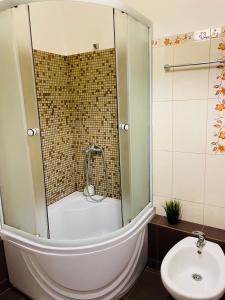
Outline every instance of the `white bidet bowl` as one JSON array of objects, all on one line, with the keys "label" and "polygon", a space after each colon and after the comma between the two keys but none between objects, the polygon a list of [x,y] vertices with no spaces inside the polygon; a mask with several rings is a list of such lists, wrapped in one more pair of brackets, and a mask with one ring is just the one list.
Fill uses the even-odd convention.
[{"label": "white bidet bowl", "polygon": [[172,247],[163,260],[161,267],[161,276],[164,286],[173,297],[178,300],[218,300],[224,294],[225,288],[225,257],[223,252],[219,245],[207,240],[201,254],[198,254],[196,245],[197,241],[197,238],[191,237],[187,237],[182,240]]}]

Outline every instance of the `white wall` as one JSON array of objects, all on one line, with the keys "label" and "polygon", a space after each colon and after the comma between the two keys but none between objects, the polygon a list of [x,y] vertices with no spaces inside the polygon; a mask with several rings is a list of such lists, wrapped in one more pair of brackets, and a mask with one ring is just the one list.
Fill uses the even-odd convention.
[{"label": "white wall", "polygon": [[225,1],[223,0],[123,0],[124,3],[131,6],[147,17],[153,22],[154,28],[154,34],[155,38],[161,37],[166,35],[170,35],[187,32],[205,29],[218,26],[224,25]]},{"label": "white wall", "polygon": [[99,43],[100,49],[113,48],[114,46],[113,17],[113,9],[107,7],[91,4],[69,2],[49,1],[51,2],[34,3],[30,4],[31,24],[32,29],[33,45],[35,49],[66,55],[85,52],[93,50],[93,43]]},{"label": "white wall", "polygon": [[[32,3],[30,6],[30,13],[31,23],[32,37],[33,45],[34,49],[60,54],[66,54],[66,45],[65,40],[64,31],[62,27],[62,14],[61,5],[55,3],[45,2],[43,3]],[[51,8],[54,7],[54,9]]]},{"label": "white wall", "polygon": [[65,2],[63,6],[64,30],[66,41],[66,50],[67,54],[71,54],[89,51],[93,51],[93,43],[99,43],[100,49],[114,48],[114,38],[113,15],[113,9],[111,8],[98,5],[79,3]]},{"label": "white wall", "polygon": [[[92,50],[92,43],[100,42],[100,49],[113,47],[113,30],[112,9],[105,7],[90,4],[67,2],[59,2],[52,1],[44,3],[31,3],[31,13],[32,29],[34,37],[34,48],[62,54],[71,54],[88,51]],[[168,1],[150,0],[121,0],[126,4],[134,8],[152,20],[154,27],[154,38],[204,29],[220,26],[224,24],[225,1],[221,0],[172,0]]]}]

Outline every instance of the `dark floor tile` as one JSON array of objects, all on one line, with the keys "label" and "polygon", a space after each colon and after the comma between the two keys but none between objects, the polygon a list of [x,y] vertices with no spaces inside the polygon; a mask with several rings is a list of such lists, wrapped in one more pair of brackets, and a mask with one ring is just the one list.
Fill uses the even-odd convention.
[{"label": "dark floor tile", "polygon": [[162,226],[165,226],[170,228],[173,229],[186,232],[189,234],[193,232],[191,231],[202,231],[203,229],[203,225],[198,224],[185,221],[182,221],[175,225],[172,225],[168,224],[167,219],[166,217],[161,217],[161,218],[158,224]]},{"label": "dark floor tile", "polygon": [[0,281],[4,280],[4,279],[8,278],[8,273],[5,259],[5,255],[4,251],[3,242],[4,241],[0,240]]},{"label": "dark floor tile", "polygon": [[30,300],[29,298],[24,295],[14,288],[11,288],[7,290],[1,294],[0,295],[0,300]]},{"label": "dark floor tile", "polygon": [[148,260],[148,267],[150,267],[151,268],[159,271],[161,266],[161,262],[159,260],[155,260],[150,258]]},{"label": "dark floor tile", "polygon": [[3,292],[11,287],[11,285],[8,279],[9,278],[6,278],[0,281],[0,294],[3,293]]},{"label": "dark floor tile", "polygon": [[127,295],[128,300],[167,300],[172,298],[168,298],[168,294],[163,285],[161,281],[160,273],[158,271],[154,271],[147,267],[142,274],[134,286],[131,290]]}]

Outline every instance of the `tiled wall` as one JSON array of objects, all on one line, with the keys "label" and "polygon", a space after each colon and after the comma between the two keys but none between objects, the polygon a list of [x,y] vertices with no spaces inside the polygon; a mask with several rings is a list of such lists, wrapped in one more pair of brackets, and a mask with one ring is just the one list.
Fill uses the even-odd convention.
[{"label": "tiled wall", "polygon": [[[117,111],[116,71],[115,62],[115,49],[105,50],[85,53],[76,55],[72,55],[68,57],[69,67],[70,72],[69,79],[69,83],[71,96],[75,98],[75,112],[74,126],[76,141],[75,174],[78,191],[82,191],[84,184],[83,170],[84,150],[89,143],[95,143],[104,149],[107,161],[109,180],[109,196],[115,198],[121,199],[120,184],[119,145]],[[97,194],[103,194],[106,189],[103,170],[102,159],[99,155],[95,155],[93,166],[93,177]]]},{"label": "tiled wall", "polygon": [[[34,50],[34,56],[36,79],[37,95],[40,118],[41,135],[43,154],[47,200],[48,205],[77,190],[82,191],[84,187],[84,151],[89,143],[95,143],[103,147],[106,156],[109,178],[109,191],[108,196],[121,199],[118,133],[117,122],[116,72],[115,63],[115,52],[113,48],[99,51],[91,52],[75,55],[65,56]],[[106,187],[104,183],[103,176],[102,162],[96,154],[92,162],[94,183],[97,188],[97,193],[103,195]]]},{"label": "tiled wall", "polygon": [[34,50],[34,57],[37,95],[40,123],[44,170],[47,202],[49,204],[75,191],[76,187],[74,166],[75,150],[74,126],[71,126],[75,112],[75,108],[73,104],[73,100],[70,96],[67,83],[68,79],[67,60],[65,56],[58,55],[46,52]]},{"label": "tiled wall", "polygon": [[165,214],[162,205],[166,199],[176,198],[180,200],[183,208],[182,219],[215,227],[225,229],[225,106],[225,64],[208,65],[201,67],[180,68],[166,73],[163,67],[166,64],[180,64],[221,59],[225,59],[225,30],[215,29],[172,37],[167,37],[159,41],[155,41],[153,46],[154,60],[153,82],[154,88],[153,105],[154,133],[153,131],[154,147],[154,201],[158,214]]}]

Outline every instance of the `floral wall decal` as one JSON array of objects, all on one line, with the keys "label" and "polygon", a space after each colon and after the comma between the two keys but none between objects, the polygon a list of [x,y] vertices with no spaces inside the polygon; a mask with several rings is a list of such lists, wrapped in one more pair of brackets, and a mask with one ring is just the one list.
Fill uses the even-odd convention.
[{"label": "floral wall decal", "polygon": [[[216,99],[216,104],[214,108],[216,115],[214,121],[213,126],[215,130],[213,134],[215,139],[211,142],[212,150],[215,153],[225,153],[225,63],[220,63],[218,62],[218,66],[216,67],[218,71],[216,77],[216,82],[214,86]],[[203,42],[208,40],[217,38],[218,42],[217,49],[219,53],[217,59],[219,60],[217,61],[225,60],[225,27],[217,27],[208,29],[192,32],[163,37],[159,39],[151,41],[154,48],[161,47],[174,46],[178,46],[184,43],[191,41]]]},{"label": "floral wall decal", "polygon": [[[225,28],[223,27],[219,27],[217,28],[209,28],[204,30],[192,32],[178,34],[170,36],[163,37],[152,41],[153,48],[154,47],[160,47],[178,45],[182,44],[189,41],[206,41],[210,39],[211,38],[216,38],[225,33]],[[221,43],[222,44],[218,47],[224,48],[225,44]]]},{"label": "floral wall decal", "polygon": [[[215,107],[216,115],[215,122],[213,126],[216,129],[214,133],[215,141],[212,142],[213,147],[213,151],[216,153],[225,153],[225,63],[217,65],[218,70],[218,74],[216,78],[217,82],[214,86],[215,90],[215,94],[217,98],[217,103]],[[225,38],[221,36],[221,40],[218,45],[219,56],[218,59],[221,60],[225,59]]]}]

